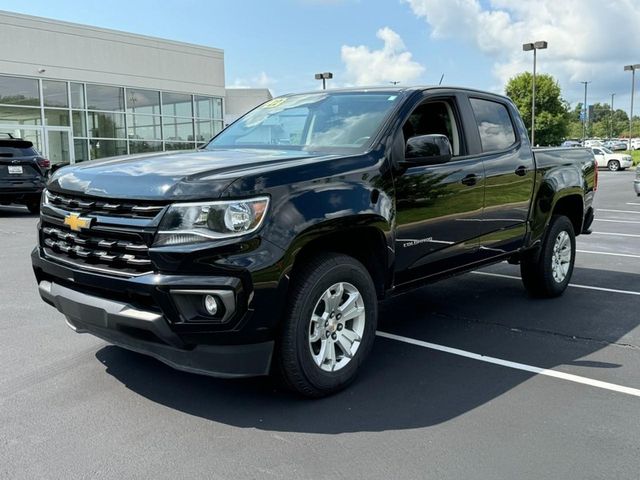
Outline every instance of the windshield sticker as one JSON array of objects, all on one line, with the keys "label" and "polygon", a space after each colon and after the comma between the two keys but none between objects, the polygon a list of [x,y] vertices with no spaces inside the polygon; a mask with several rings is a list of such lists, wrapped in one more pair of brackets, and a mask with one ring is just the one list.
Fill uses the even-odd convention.
[{"label": "windshield sticker", "polygon": [[393,96],[389,96],[387,100],[390,101],[392,101],[396,99],[398,97],[395,95],[391,95]]},{"label": "windshield sticker", "polygon": [[276,98],[269,101],[262,106],[265,108],[274,108],[281,105],[286,102],[287,98]]}]

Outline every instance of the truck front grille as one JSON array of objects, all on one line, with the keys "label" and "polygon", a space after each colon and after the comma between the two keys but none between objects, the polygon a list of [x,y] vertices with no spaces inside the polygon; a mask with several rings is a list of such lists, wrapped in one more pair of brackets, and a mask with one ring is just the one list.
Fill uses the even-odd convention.
[{"label": "truck front grille", "polygon": [[63,226],[43,222],[42,229],[42,246],[47,257],[59,262],[94,271],[107,273],[111,275],[126,276],[140,275],[152,271],[152,264],[148,254],[148,248],[140,235],[132,233],[91,230],[83,233],[76,233]]},{"label": "truck front grille", "polygon": [[90,197],[71,196],[47,191],[47,200],[52,205],[69,211],[81,213],[90,213],[98,215],[119,216],[134,218],[152,218],[159,214],[163,209],[165,205],[160,205],[149,202],[135,202],[120,200],[101,199]]}]

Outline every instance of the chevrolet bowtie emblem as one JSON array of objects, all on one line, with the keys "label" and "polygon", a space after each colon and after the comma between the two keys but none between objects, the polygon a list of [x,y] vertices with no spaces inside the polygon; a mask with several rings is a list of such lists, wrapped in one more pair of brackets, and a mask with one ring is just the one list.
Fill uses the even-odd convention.
[{"label": "chevrolet bowtie emblem", "polygon": [[82,218],[76,213],[71,213],[65,217],[64,222],[65,225],[69,226],[71,230],[76,231],[80,231],[84,229],[90,228],[93,218]]}]

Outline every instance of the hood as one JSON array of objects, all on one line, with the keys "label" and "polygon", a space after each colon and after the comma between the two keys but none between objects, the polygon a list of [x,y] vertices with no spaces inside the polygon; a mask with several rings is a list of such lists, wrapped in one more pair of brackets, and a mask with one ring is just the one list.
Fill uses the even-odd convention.
[{"label": "hood", "polygon": [[251,149],[219,149],[195,151],[166,152],[118,157],[87,162],[62,168],[53,175],[49,183],[49,189],[56,191],[103,197],[148,200],[165,200],[218,198],[231,183],[242,176],[245,170],[257,171],[283,167],[283,163],[296,165],[336,158],[335,155],[316,155],[305,152],[288,150]]}]

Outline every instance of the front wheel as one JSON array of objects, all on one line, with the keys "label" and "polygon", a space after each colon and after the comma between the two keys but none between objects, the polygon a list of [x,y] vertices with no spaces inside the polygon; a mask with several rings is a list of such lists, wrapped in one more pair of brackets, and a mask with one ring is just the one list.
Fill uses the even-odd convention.
[{"label": "front wheel", "polygon": [[525,287],[532,296],[549,298],[561,295],[567,287],[571,278],[574,266],[576,245],[573,224],[566,216],[555,215],[551,219],[544,242],[537,257],[524,257],[521,262],[521,277]]},{"label": "front wheel", "polygon": [[295,276],[295,283],[289,298],[289,303],[279,344],[277,360],[281,377],[288,388],[309,397],[321,397],[342,389],[354,380],[360,367],[371,349],[375,336],[377,320],[377,299],[374,284],[366,268],[354,258],[345,255],[328,253],[317,256],[306,264]]},{"label": "front wheel", "polygon": [[613,172],[618,171],[620,168],[620,163],[616,160],[612,160],[608,162],[608,169]]}]

